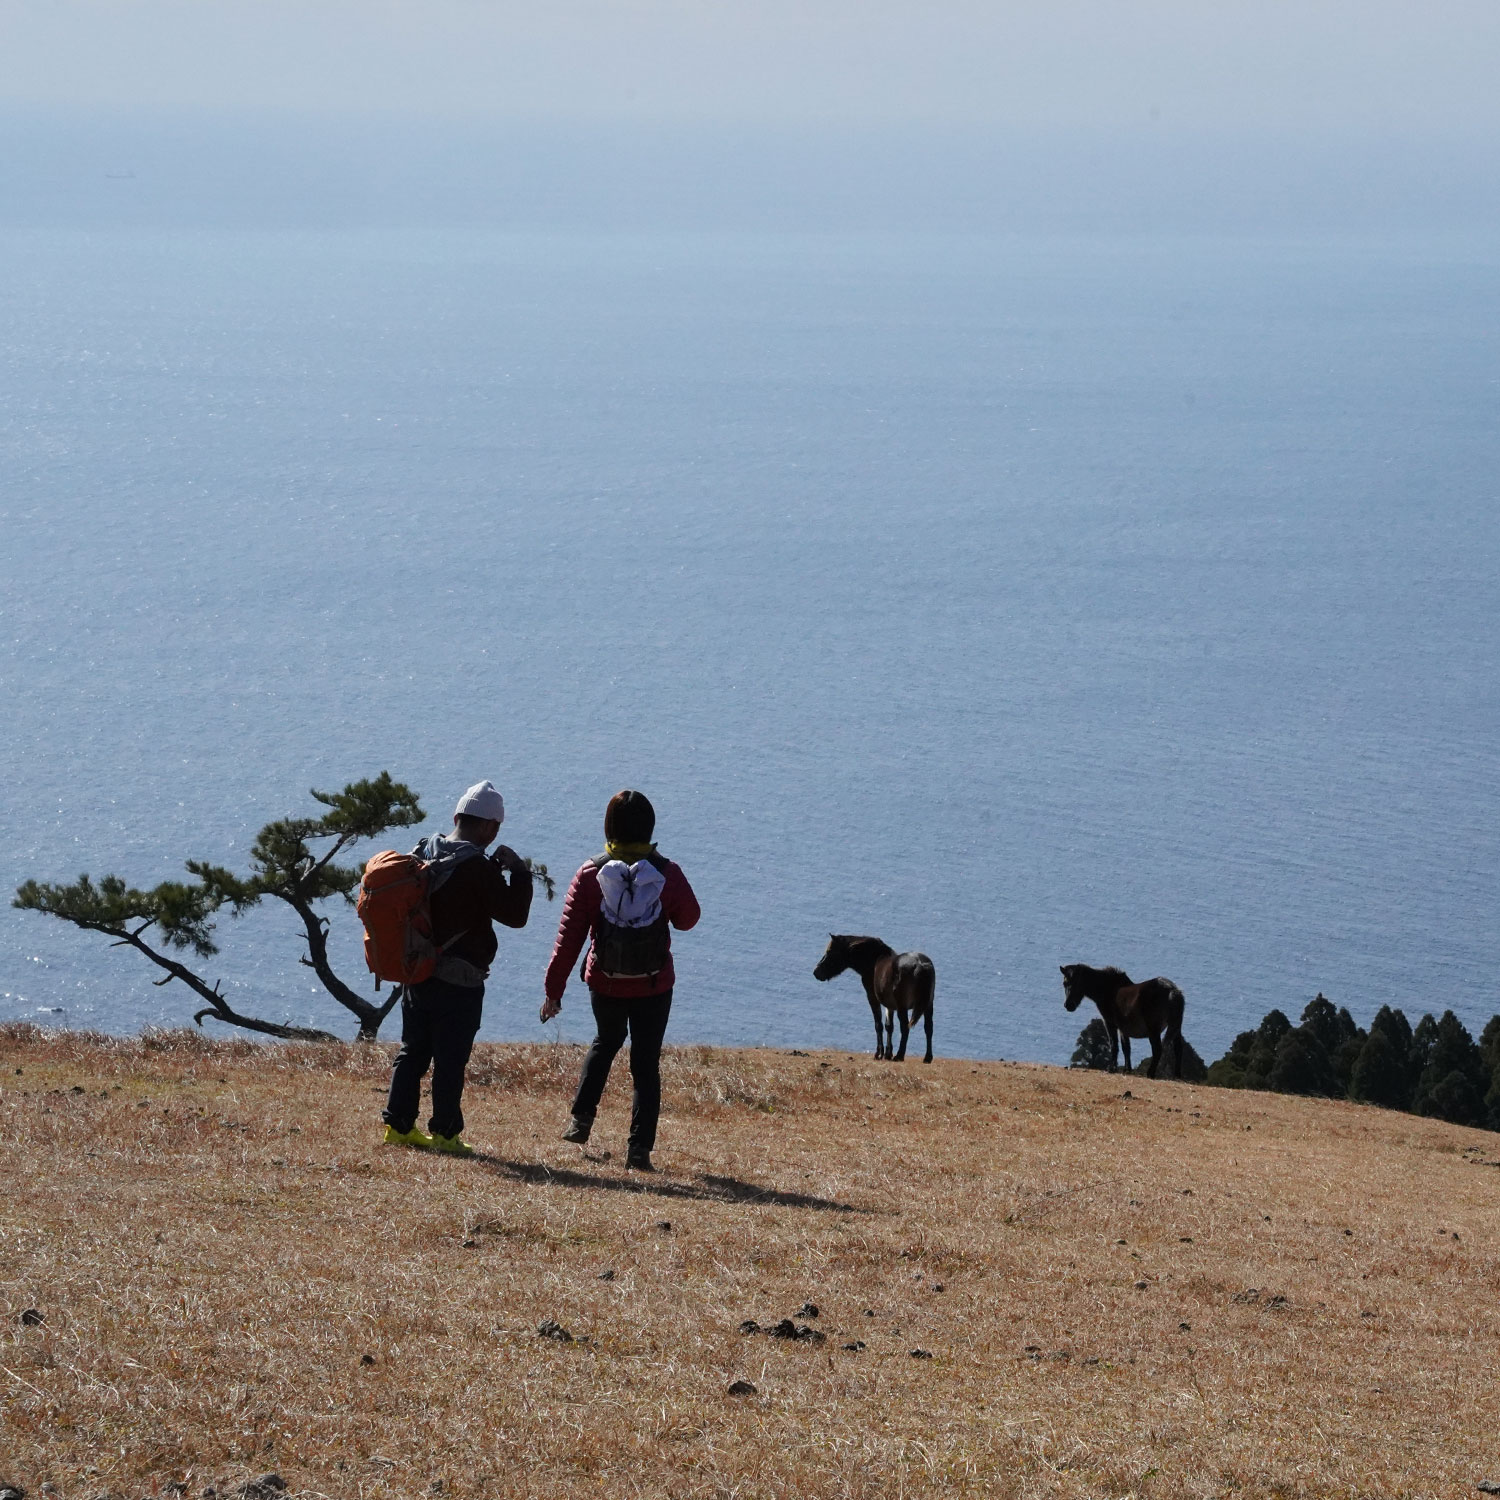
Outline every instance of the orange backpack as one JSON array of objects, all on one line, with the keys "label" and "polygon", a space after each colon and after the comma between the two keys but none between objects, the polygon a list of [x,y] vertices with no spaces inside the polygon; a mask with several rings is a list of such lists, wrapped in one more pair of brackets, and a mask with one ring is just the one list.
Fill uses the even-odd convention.
[{"label": "orange backpack", "polygon": [[[452,858],[427,861],[416,854],[383,851],[373,856],[365,867],[355,908],[364,926],[364,947],[367,964],[379,984],[383,980],[409,985],[420,983],[432,976],[442,951],[434,941],[430,903],[431,893],[458,861]],[[458,940],[459,933],[443,949]],[[477,853],[473,846],[462,846]]]}]

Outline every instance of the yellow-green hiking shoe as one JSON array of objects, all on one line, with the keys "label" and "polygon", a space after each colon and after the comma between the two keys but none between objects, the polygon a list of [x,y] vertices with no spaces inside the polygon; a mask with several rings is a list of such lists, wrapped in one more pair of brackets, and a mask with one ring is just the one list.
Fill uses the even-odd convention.
[{"label": "yellow-green hiking shoe", "polygon": [[472,1156],[474,1152],[474,1148],[458,1136],[447,1137],[435,1134],[429,1138],[432,1149],[447,1154],[463,1157]]},{"label": "yellow-green hiking shoe", "polygon": [[404,1132],[397,1131],[393,1126],[387,1125],[383,1139],[385,1144],[399,1145],[426,1150],[435,1149],[436,1138],[424,1132],[415,1126]]}]

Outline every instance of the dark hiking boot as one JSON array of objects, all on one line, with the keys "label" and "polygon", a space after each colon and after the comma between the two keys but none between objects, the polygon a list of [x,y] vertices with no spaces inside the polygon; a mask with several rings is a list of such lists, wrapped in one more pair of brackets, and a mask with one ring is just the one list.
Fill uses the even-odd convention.
[{"label": "dark hiking boot", "polygon": [[586,1144],[590,1138],[592,1122],[583,1120],[574,1115],[567,1130],[562,1133],[561,1139],[565,1142],[580,1144]]},{"label": "dark hiking boot", "polygon": [[650,1173],[655,1171],[649,1152],[633,1148],[627,1151],[625,1166],[627,1170]]}]

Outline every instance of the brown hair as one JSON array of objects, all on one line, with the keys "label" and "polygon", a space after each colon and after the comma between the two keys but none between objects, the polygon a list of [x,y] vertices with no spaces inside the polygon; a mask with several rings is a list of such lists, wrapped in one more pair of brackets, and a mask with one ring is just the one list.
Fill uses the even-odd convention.
[{"label": "brown hair", "polygon": [[604,820],[604,834],[607,842],[618,844],[647,843],[651,841],[655,823],[654,807],[642,792],[626,789],[616,794],[607,805]]}]

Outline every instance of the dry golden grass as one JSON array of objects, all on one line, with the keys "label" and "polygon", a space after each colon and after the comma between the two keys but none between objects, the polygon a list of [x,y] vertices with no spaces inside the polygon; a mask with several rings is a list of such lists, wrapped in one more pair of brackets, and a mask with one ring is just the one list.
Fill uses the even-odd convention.
[{"label": "dry golden grass", "polygon": [[[275,1468],[300,1495],[625,1496],[1455,1496],[1500,1473],[1500,1138],[1370,1109],[1000,1063],[876,1064],[866,1056],[679,1049],[668,1053],[659,1178],[642,1180],[619,1169],[629,1082],[620,1063],[591,1148],[557,1142],[580,1053],[567,1047],[480,1047],[471,1073],[469,1135],[487,1154],[460,1162],[377,1145],[389,1048],[217,1045],[182,1036],[118,1040],[0,1030],[0,1479],[71,1499],[219,1490]],[[743,1319],[772,1323],[812,1300],[824,1343],[737,1332]],[[537,1334],[545,1318],[573,1332],[571,1344]]]}]

